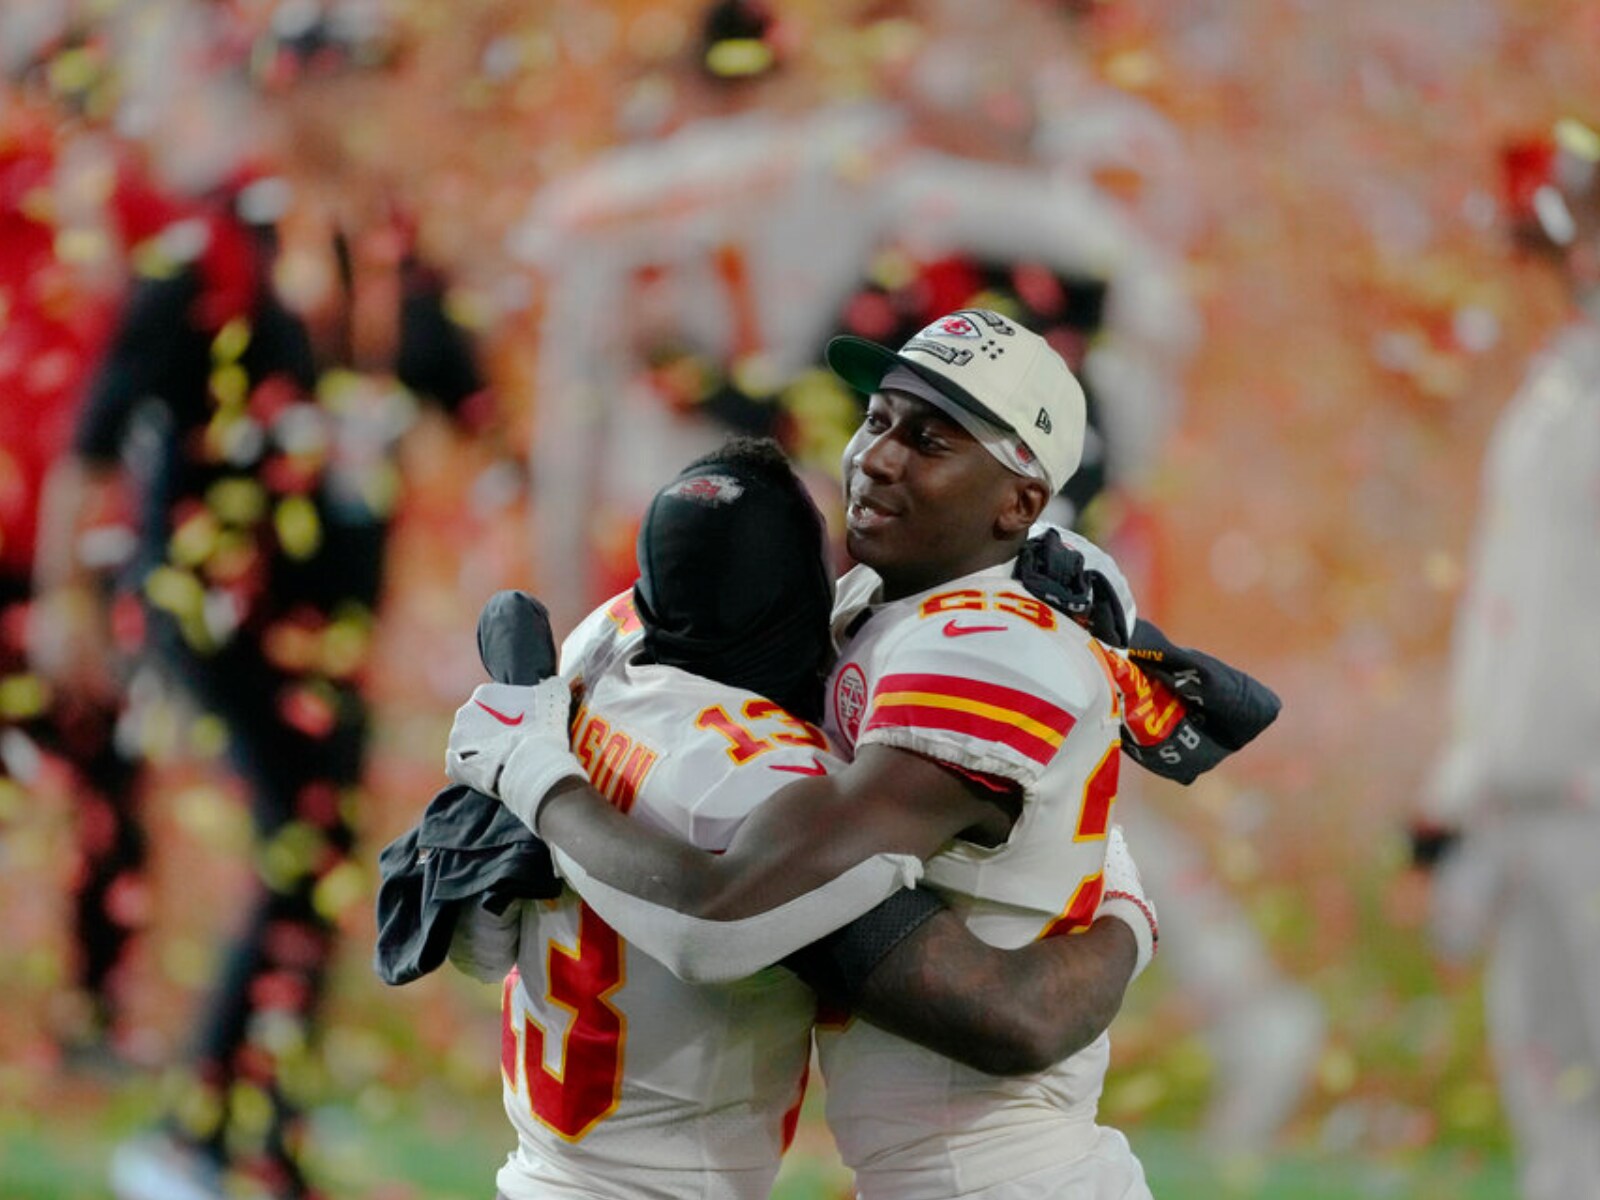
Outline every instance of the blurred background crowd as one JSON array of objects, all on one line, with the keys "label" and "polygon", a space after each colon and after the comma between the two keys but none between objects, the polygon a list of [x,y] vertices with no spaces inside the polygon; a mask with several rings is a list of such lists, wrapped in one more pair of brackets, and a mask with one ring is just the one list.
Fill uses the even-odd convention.
[{"label": "blurred background crowd", "polygon": [[[1163,918],[1162,954],[1118,1018],[1105,1118],[1128,1131],[1159,1195],[1512,1196],[1518,1177],[1473,948],[1430,932],[1430,878],[1412,862],[1447,847],[1463,812],[1434,763],[1451,735],[1451,636],[1470,583],[1486,447],[1507,402],[1575,309],[1561,276],[1513,237],[1520,219],[1565,246],[1547,195],[1583,195],[1600,138],[1561,117],[1600,119],[1600,11],[1584,0],[1352,0],[1336,5],[1245,0],[794,0],[708,4],[703,0],[7,0],[0,12],[0,863],[0,1193],[21,1197],[102,1195],[115,1150],[161,1115],[277,1193],[392,1197],[483,1196],[506,1141],[496,1071],[496,995],[458,978],[387,993],[370,973],[375,856],[437,788],[450,711],[481,677],[472,626],[491,591],[520,585],[548,600],[559,630],[631,580],[636,517],[660,483],[731,430],[778,436],[829,512],[856,402],[816,364],[834,331],[898,344],[937,314],[980,300],[1043,332],[1087,381],[1095,436],[1053,515],[1109,544],[1162,625],[1266,679],[1285,700],[1273,733],[1188,790],[1145,782],[1118,806]],[[824,1131],[808,1121],[782,1185],[794,1197],[843,1194]],[[1600,1113],[1600,1082],[1578,1057],[1540,1065],[1553,1093]],[[1538,632],[1596,666],[1595,623],[1576,600]],[[1600,471],[1578,498],[1569,567],[1600,541]],[[1592,682],[1553,731],[1570,743],[1600,733]],[[1526,561],[1529,594],[1582,589]]]}]

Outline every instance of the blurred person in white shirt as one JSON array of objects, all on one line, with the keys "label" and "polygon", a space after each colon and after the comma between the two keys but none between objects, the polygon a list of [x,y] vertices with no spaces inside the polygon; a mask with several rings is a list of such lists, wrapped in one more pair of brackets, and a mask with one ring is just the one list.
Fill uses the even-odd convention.
[{"label": "blurred person in white shirt", "polygon": [[1516,1144],[1521,1194],[1529,1200],[1600,1198],[1600,881],[1592,864],[1600,836],[1600,646],[1600,341],[1600,132],[1568,117],[1547,136],[1514,144],[1504,151],[1506,197],[1516,239],[1560,275],[1571,301],[1569,320],[1532,364],[1490,436],[1468,583],[1457,614],[1451,663],[1450,728],[1425,791],[1413,841],[1417,861],[1434,870],[1432,931],[1439,954],[1459,962],[1486,952],[1486,1020],[1503,1106]]}]

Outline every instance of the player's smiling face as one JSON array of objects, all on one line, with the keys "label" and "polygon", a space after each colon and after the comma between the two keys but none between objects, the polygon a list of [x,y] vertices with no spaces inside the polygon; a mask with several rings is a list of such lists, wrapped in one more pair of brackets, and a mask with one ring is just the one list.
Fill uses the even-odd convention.
[{"label": "player's smiling face", "polygon": [[922,399],[892,390],[871,396],[865,418],[844,452],[847,546],[852,557],[874,569],[884,580],[888,600],[918,592],[1010,558],[1046,498],[1041,487],[1012,474],[961,426]]}]

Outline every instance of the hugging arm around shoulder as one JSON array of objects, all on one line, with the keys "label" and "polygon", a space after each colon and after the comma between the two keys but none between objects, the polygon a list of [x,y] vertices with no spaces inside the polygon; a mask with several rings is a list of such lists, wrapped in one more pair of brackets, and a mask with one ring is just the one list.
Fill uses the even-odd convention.
[{"label": "hugging arm around shoulder", "polygon": [[900,751],[871,747],[844,771],[786,784],[746,820],[722,854],[713,854],[629,820],[590,788],[571,782],[560,785],[538,812],[538,832],[552,845],[562,877],[619,933],[688,981],[717,982],[742,977],[776,962],[862,914],[920,877],[922,860],[987,814],[987,806],[939,765]]}]

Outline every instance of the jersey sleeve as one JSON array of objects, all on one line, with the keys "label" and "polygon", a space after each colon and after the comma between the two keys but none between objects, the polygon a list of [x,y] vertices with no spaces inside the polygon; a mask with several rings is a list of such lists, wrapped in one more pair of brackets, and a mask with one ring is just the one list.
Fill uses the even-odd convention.
[{"label": "jersey sleeve", "polygon": [[631,590],[616,595],[589,613],[563,640],[559,654],[559,673],[570,682],[598,676],[620,654],[632,652],[639,642],[642,626],[633,608]]},{"label": "jersey sleeve", "polygon": [[1055,631],[1042,629],[1020,617],[991,610],[958,620],[921,620],[894,653],[894,669],[875,679],[856,745],[877,744],[907,750],[964,770],[1032,786],[1050,764],[1077,722],[1089,714],[1106,684],[1087,647],[1087,634],[1064,624]]},{"label": "jersey sleeve", "polygon": [[864,860],[816,888],[767,911],[743,918],[720,921],[695,917],[638,897],[593,877],[563,851],[553,847],[553,855],[562,877],[617,933],[686,982],[698,984],[726,983],[753,975],[869,911],[903,888],[914,887],[923,874],[923,863],[912,855],[881,853]]},{"label": "jersey sleeve", "polygon": [[827,748],[801,745],[781,745],[742,764],[733,766],[716,784],[706,790],[688,811],[688,828],[679,831],[698,847],[721,852],[725,849],[740,826],[753,811],[785,785],[800,778],[838,773],[846,765]]}]

